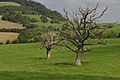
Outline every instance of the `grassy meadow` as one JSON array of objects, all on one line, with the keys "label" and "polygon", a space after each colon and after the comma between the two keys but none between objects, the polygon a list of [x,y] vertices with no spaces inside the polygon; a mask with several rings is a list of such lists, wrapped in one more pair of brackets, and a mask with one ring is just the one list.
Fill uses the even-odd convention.
[{"label": "grassy meadow", "polygon": [[[51,59],[47,60],[45,59],[46,57],[46,53],[45,49],[41,50],[39,50],[39,43],[34,43],[14,44],[3,44],[5,45],[0,44],[0,80],[120,80],[120,38],[113,38],[109,39],[106,39],[107,43],[106,45],[102,45],[98,44],[93,46],[89,45],[84,47],[91,50],[89,52],[85,52],[83,55],[82,64],[84,65],[78,66],[73,66],[73,63],[75,59],[76,55],[66,48],[61,46],[56,47],[56,48],[51,51]],[[49,21],[47,22],[49,23],[42,23],[40,20],[40,16],[42,15],[24,14],[20,13],[23,17],[24,16],[30,17],[30,19],[34,19],[38,21],[34,22],[30,22],[39,26],[41,26],[35,29],[38,29],[43,26],[50,26],[61,27],[64,23],[65,22],[57,23],[50,23],[51,19],[47,17]],[[2,16],[1,14],[0,19],[0,29],[6,28],[7,29],[11,29],[15,28],[20,29],[26,28],[21,24],[1,20]],[[18,38],[19,33],[5,32],[0,32],[0,42],[5,42],[8,40],[12,41]],[[105,31],[105,33],[113,31],[117,34],[120,32],[120,24],[113,24],[114,27],[110,28],[109,29]],[[22,6],[21,4],[13,2],[0,2],[0,7],[7,6]],[[92,40],[90,40],[94,43],[96,41]]]},{"label": "grassy meadow", "polygon": [[[61,24],[55,23],[54,24],[50,23],[51,19],[49,17],[48,20],[49,20],[48,23],[44,23],[40,22],[40,16],[42,15],[36,15],[26,14],[22,16],[24,16],[31,17],[29,18],[34,19],[38,21],[39,22],[35,22],[31,24],[35,24],[39,26],[48,26],[52,25],[50,26],[61,27],[64,23],[65,22],[59,23]],[[116,35],[117,34],[120,32],[120,24],[111,24],[113,27],[106,30],[104,33],[114,31]],[[103,24],[102,25],[106,23],[102,23],[99,25]]]},{"label": "grassy meadow", "polygon": [[22,6],[18,3],[14,2],[0,2],[0,7],[7,6]]},{"label": "grassy meadow", "polygon": [[27,15],[22,15],[25,16],[30,17],[30,19],[34,19],[38,21],[39,22],[34,22],[31,24],[35,24],[41,27],[42,26],[51,26],[60,27],[65,23],[61,22],[63,23],[51,23],[49,22],[53,19],[47,17],[48,21],[47,23],[42,23],[40,18],[41,16],[42,15],[37,15],[25,14]]},{"label": "grassy meadow", "polygon": [[[107,39],[107,44],[105,45],[96,45],[90,49],[92,51],[84,53],[83,59],[82,63],[84,64],[81,66],[73,66],[72,63],[73,63],[75,58],[75,54],[63,47],[60,47],[52,50],[52,55],[50,60],[45,60],[45,50],[40,51],[38,47],[38,43],[20,44],[14,44],[4,45],[0,45],[0,80],[43,80],[120,80],[120,48],[119,50],[120,44],[120,40],[118,39]],[[89,46],[88,46],[86,47],[91,47]]]}]

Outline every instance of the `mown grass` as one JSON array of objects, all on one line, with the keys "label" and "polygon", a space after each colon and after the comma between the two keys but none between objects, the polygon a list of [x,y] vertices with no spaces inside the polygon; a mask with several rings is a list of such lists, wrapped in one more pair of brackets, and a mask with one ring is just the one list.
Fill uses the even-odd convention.
[{"label": "mown grass", "polygon": [[[2,28],[9,29],[23,29],[26,28],[22,26],[24,25],[20,24],[7,21],[5,21],[1,20],[2,16],[0,16],[0,29],[4,29]],[[18,38],[19,33],[5,32],[0,32],[0,42],[3,42],[4,43],[8,40],[12,41]]]},{"label": "mown grass", "polygon": [[89,52],[84,53],[83,59],[82,63],[84,64],[81,66],[73,66],[72,63],[73,63],[75,58],[75,54],[63,47],[60,47],[52,50],[52,55],[50,60],[45,60],[45,50],[40,51],[37,45],[39,43],[25,44],[18,44],[12,45],[14,44],[6,45],[0,45],[0,80],[43,80],[86,80],[120,80],[120,48],[119,50],[120,44],[119,45],[120,41],[119,39],[108,39],[107,42],[108,42],[107,45],[96,45],[93,47],[91,47],[91,51]]},{"label": "mown grass", "polygon": [[7,41],[8,40],[12,41],[18,38],[19,33],[6,32],[0,32],[0,42],[4,42],[3,43]]},{"label": "mown grass", "polygon": [[18,3],[14,2],[0,2],[0,7],[7,6],[22,6]]},{"label": "mown grass", "polygon": [[17,29],[24,29],[25,27],[24,28],[22,24],[20,24],[7,21],[5,21],[1,20],[2,18],[1,14],[0,16],[0,29],[4,29],[2,28],[9,29],[14,29],[12,28]]}]

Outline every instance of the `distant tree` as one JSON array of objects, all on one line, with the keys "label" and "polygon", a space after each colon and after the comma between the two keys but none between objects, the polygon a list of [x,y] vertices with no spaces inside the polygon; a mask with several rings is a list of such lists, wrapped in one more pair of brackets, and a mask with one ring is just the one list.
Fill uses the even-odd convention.
[{"label": "distant tree", "polygon": [[20,42],[18,41],[20,40],[16,39],[10,42],[13,44],[18,44]]},{"label": "distant tree", "polygon": [[59,25],[60,21],[56,19],[53,19],[49,22],[52,23],[58,23]]},{"label": "distant tree", "polygon": [[40,18],[42,23],[47,23],[49,21],[46,16],[41,16]]},{"label": "distant tree", "polygon": [[34,24],[25,24],[25,27],[28,29],[33,29],[39,27],[38,25]]},{"label": "distant tree", "polygon": [[120,33],[119,31],[117,39],[118,38],[120,38]]},{"label": "distant tree", "polygon": [[40,43],[40,49],[41,49],[45,48],[46,50],[47,59],[49,59],[51,54],[50,52],[52,48],[53,50],[54,46],[55,48],[57,44],[58,45],[61,41],[60,34],[60,30],[56,28],[53,27],[53,26],[50,26],[46,27],[42,27],[42,30],[40,32],[40,36],[39,37],[41,45]]},{"label": "distant tree", "polygon": [[12,42],[9,40],[7,40],[5,44],[10,44]]},{"label": "distant tree", "polygon": [[24,36],[19,36],[18,39],[19,39],[19,43],[27,43],[28,41],[28,39]]},{"label": "distant tree", "polygon": [[107,7],[102,11],[100,15],[96,15],[96,13],[98,6],[98,2],[94,8],[87,7],[86,9],[82,9],[80,6],[78,9],[80,11],[74,12],[73,13],[73,14],[68,13],[64,8],[65,15],[68,23],[68,25],[67,25],[63,28],[63,32],[62,34],[64,37],[64,39],[71,43],[74,46],[72,46],[65,42],[64,45],[73,52],[76,53],[76,59],[74,63],[74,65],[82,65],[82,63],[81,63],[84,47],[85,41],[89,39],[92,36],[97,37],[95,36],[99,36],[99,34],[105,30],[107,26],[103,27],[105,26],[97,25],[97,23],[95,22],[98,18],[102,17],[107,9]]}]

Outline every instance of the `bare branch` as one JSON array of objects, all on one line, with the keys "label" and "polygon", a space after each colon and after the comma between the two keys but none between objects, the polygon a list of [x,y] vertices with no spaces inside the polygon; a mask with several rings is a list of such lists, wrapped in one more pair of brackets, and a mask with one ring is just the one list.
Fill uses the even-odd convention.
[{"label": "bare branch", "polygon": [[108,8],[109,7],[106,7],[99,16],[94,18],[92,21],[93,21],[103,16],[106,11]]},{"label": "bare branch", "polygon": [[77,52],[65,43],[63,44],[70,50],[76,53]]},{"label": "bare branch", "polygon": [[[77,57],[75,64],[79,64],[78,63],[77,59],[78,60],[80,61],[82,57],[82,53],[84,48],[84,44],[87,39],[90,42],[88,39],[89,39],[89,37],[93,36],[97,37],[95,36],[99,36],[97,38],[100,38],[99,35],[100,37],[102,33],[105,29],[104,27],[103,29],[104,26],[97,25],[95,22],[95,20],[103,16],[108,7],[105,8],[100,15],[96,16],[96,13],[98,6],[99,3],[98,2],[94,8],[90,8],[88,7],[85,9],[80,8],[82,7],[78,7],[78,9],[79,11],[75,13],[74,11],[72,15],[70,14],[64,9],[65,15],[66,13],[66,17],[68,21],[68,23],[72,26],[67,26],[67,29],[65,33],[67,34],[64,34],[68,36],[65,36],[66,40],[70,42],[73,45],[75,49],[73,49],[72,47],[66,44],[64,44],[67,48],[71,50],[71,51],[76,53],[80,55],[75,56]],[[74,50],[76,49],[77,47],[77,50]]]},{"label": "bare branch", "polygon": [[[79,24],[78,13],[76,11],[76,15],[74,12],[73,15],[69,14],[65,9],[64,7],[64,11],[66,15],[66,17],[68,21],[72,26],[73,29],[78,36],[82,35],[81,34],[80,30],[80,26],[81,24],[80,25],[81,21]],[[74,20],[72,21],[71,21],[68,15],[70,15],[70,17]],[[79,29],[78,29],[75,27],[79,27]]]},{"label": "bare branch", "polygon": [[95,7],[95,8],[89,10],[88,14],[89,12],[89,14],[93,12],[94,10],[94,13],[97,9],[99,4],[98,2]]}]

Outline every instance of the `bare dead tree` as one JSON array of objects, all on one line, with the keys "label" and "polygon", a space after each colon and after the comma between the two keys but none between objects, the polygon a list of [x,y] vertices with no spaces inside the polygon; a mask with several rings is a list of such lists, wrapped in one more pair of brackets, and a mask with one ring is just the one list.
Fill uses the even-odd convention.
[{"label": "bare dead tree", "polygon": [[47,55],[46,59],[49,59],[51,55],[50,50],[51,52],[51,48],[52,49],[55,47],[62,41],[60,37],[60,31],[61,33],[60,29],[50,26],[48,27],[41,27],[44,29],[40,30],[40,49],[46,48],[44,49],[46,49],[46,57]]},{"label": "bare dead tree", "polygon": [[66,19],[67,19],[68,24],[65,29],[64,27],[63,30],[63,34],[65,39],[71,43],[74,47],[71,47],[69,44],[65,43],[64,44],[65,46],[73,52],[76,53],[76,59],[74,63],[74,65],[81,65],[82,63],[81,64],[83,50],[84,46],[84,42],[87,40],[88,40],[89,37],[94,36],[94,37],[101,34],[101,33],[107,28],[101,25],[97,25],[97,23],[95,21],[104,15],[104,14],[108,8],[107,6],[105,9],[100,13],[102,14],[96,15],[96,14],[98,7],[98,2],[94,8],[86,7],[88,8],[84,9],[80,7],[79,7],[77,12],[73,12],[73,14],[71,14],[64,9]]}]

